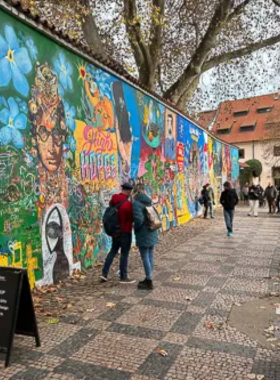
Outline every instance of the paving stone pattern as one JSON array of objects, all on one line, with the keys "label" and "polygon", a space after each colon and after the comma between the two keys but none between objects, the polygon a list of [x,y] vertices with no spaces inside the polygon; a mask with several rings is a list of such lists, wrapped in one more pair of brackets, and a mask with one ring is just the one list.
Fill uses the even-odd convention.
[{"label": "paving stone pattern", "polygon": [[[226,323],[233,303],[249,301],[268,294],[275,281],[269,277],[279,275],[280,241],[279,227],[280,218],[267,216],[266,212],[260,212],[259,218],[247,218],[244,208],[236,213],[234,237],[227,238],[221,213],[217,213],[215,221],[205,220],[198,223],[200,230],[196,236],[179,245],[160,251],[156,258],[155,287],[153,292],[139,291],[135,285],[119,285],[116,279],[97,291],[94,284],[77,290],[73,287],[68,291],[76,296],[76,302],[79,312],[75,309],[60,319],[59,324],[48,324],[45,319],[38,318],[42,347],[36,349],[32,338],[19,336],[15,338],[12,356],[12,366],[6,369],[0,369],[0,380],[75,380],[79,379],[90,380],[245,380],[250,373],[265,375],[265,380],[280,380],[280,353],[264,349],[256,342]],[[141,261],[137,258],[138,264],[130,274],[137,279],[142,279]],[[220,328],[207,329],[205,323],[210,321]],[[159,350],[165,350],[169,356],[159,356]],[[0,354],[0,368],[4,364],[4,356]]]}]

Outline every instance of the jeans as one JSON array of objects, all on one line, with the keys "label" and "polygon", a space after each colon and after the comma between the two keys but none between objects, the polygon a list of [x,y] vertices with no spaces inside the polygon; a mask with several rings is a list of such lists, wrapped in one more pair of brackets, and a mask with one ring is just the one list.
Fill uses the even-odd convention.
[{"label": "jeans", "polygon": [[209,207],[210,213],[210,217],[213,218],[214,214],[213,216],[213,212],[214,206],[213,208],[214,204],[213,206],[213,201],[209,201]]},{"label": "jeans", "polygon": [[103,269],[102,273],[107,276],[109,272],[110,267],[116,255],[118,254],[119,248],[121,248],[120,265],[120,275],[121,279],[125,279],[128,278],[127,270],[128,264],[128,258],[131,247],[132,241],[132,233],[124,233],[118,238],[112,238],[112,246],[110,251],[107,256]]},{"label": "jeans", "polygon": [[141,253],[141,258],[143,263],[145,274],[147,279],[151,280],[152,278],[153,271],[154,267],[154,246],[150,246],[152,247],[139,247],[140,255]]},{"label": "jeans", "polygon": [[234,210],[228,210],[224,209],[224,217],[226,226],[229,233],[232,233],[233,231],[233,222],[234,214]]}]

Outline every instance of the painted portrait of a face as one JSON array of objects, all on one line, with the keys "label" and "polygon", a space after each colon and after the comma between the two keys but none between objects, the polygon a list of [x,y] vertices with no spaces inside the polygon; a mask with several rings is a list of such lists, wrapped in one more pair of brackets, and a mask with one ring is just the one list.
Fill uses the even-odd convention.
[{"label": "painted portrait of a face", "polygon": [[36,69],[36,74],[35,85],[33,86],[32,97],[29,103],[30,116],[32,125],[32,130],[35,141],[38,154],[40,160],[46,170],[51,173],[56,172],[60,166],[63,153],[63,144],[65,141],[67,134],[64,111],[62,102],[58,94],[57,76],[53,73],[48,65],[44,64],[45,65],[38,65]]},{"label": "painted portrait of a face", "polygon": [[63,151],[63,144],[65,140],[66,136],[66,125],[62,116],[63,115],[59,115],[59,109],[57,109],[55,115],[53,120],[48,121],[44,117],[36,128],[35,132],[37,147],[39,155],[40,160],[45,168],[50,172],[54,172],[58,170],[61,162]]}]

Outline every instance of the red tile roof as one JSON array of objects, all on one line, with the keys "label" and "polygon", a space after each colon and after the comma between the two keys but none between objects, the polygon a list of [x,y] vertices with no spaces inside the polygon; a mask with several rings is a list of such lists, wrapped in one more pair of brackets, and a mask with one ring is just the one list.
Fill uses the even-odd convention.
[{"label": "red tile roof", "polygon": [[212,111],[207,111],[199,114],[198,117],[198,121],[201,126],[205,129],[207,130],[210,125],[213,121],[216,113],[216,110],[210,110]]},{"label": "red tile roof", "polygon": [[[279,94],[270,94],[261,96],[224,102],[220,104],[212,131],[213,134],[229,143],[237,143],[255,141],[272,136],[268,130],[267,126],[272,124],[280,129],[280,98]],[[252,131],[244,131],[241,127],[255,126]],[[257,110],[269,108],[271,112],[258,113]],[[247,110],[247,114],[240,116],[236,115],[237,112],[242,112],[246,113]],[[228,134],[225,131],[230,125],[231,127]],[[223,130],[223,133],[219,134],[218,130]]]}]

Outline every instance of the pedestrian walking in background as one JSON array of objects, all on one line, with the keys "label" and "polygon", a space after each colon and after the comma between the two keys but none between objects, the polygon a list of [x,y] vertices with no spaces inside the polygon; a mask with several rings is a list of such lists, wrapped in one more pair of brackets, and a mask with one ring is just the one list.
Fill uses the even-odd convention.
[{"label": "pedestrian walking in background", "polygon": [[280,185],[277,186],[277,191],[278,193],[276,202],[277,212],[278,214],[280,211]]},{"label": "pedestrian walking in background", "polygon": [[236,190],[232,188],[230,182],[226,181],[223,186],[224,186],[224,190],[221,195],[220,200],[221,205],[223,206],[224,212],[224,216],[226,227],[228,232],[228,236],[232,236],[233,232],[233,223],[235,206],[238,204],[239,200]]},{"label": "pedestrian walking in background", "polygon": [[[132,229],[133,219],[132,204],[129,199],[133,188],[132,184],[125,183],[121,186],[122,190],[120,194],[113,195],[109,205],[108,210],[114,214],[116,211],[118,220],[114,221],[112,216],[110,220],[104,220],[106,217],[106,211],[103,219],[103,224],[108,224],[111,229],[118,227],[117,233],[112,232],[112,233],[106,231],[112,238],[112,247],[106,258],[102,271],[102,275],[100,277],[102,281],[108,281],[108,276],[109,270],[114,259],[118,253],[119,249],[121,249],[120,264],[120,283],[135,283],[135,281],[128,278],[128,259],[132,241]],[[109,223],[113,224],[111,227]]]},{"label": "pedestrian walking in background", "polygon": [[158,230],[151,230],[151,229],[148,223],[147,212],[147,208],[150,208],[152,206],[152,202],[150,198],[144,193],[136,193],[134,197],[133,208],[133,214],[134,228],[136,240],[136,245],[139,249],[145,273],[145,279],[138,284],[138,289],[149,290],[153,290],[153,283],[152,278],[154,267],[154,248],[158,241]]},{"label": "pedestrian walking in background", "polygon": [[214,216],[214,212],[213,214],[214,210],[215,200],[215,196],[213,188],[210,185],[208,188],[209,199],[210,197],[209,204],[210,216],[213,220]]},{"label": "pedestrian walking in background", "polygon": [[204,185],[201,194],[202,198],[204,207],[204,218],[206,219],[207,217],[209,205],[210,200],[209,189],[209,185],[208,183]]},{"label": "pedestrian walking in background", "polygon": [[244,202],[244,204],[248,205],[249,204],[249,200],[248,196],[249,192],[249,185],[250,184],[246,183],[243,188],[242,191]]},{"label": "pedestrian walking in background", "polygon": [[261,207],[265,206],[265,194],[264,190],[260,184],[258,184],[257,187],[258,192],[259,196],[259,207]]},{"label": "pedestrian walking in background", "polygon": [[249,187],[249,195],[248,193],[249,199],[250,209],[248,215],[249,216],[253,216],[258,217],[259,199],[259,191],[256,185],[254,184]]},{"label": "pedestrian walking in background", "polygon": [[270,183],[269,183],[265,191],[265,196],[267,200],[269,208],[269,213],[270,213],[274,214],[276,211],[276,205],[277,191],[275,187]]}]

